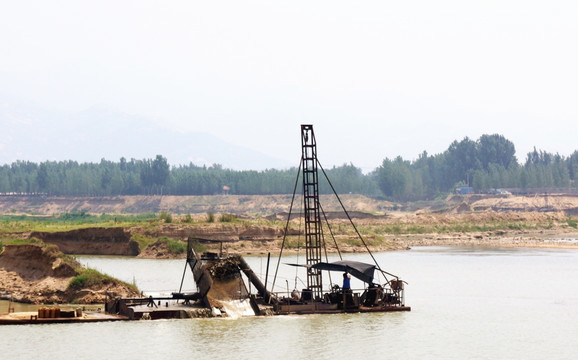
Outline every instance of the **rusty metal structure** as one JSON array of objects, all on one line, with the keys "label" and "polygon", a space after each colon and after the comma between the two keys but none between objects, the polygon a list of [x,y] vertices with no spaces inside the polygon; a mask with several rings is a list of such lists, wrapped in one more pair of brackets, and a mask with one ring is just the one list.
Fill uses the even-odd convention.
[{"label": "rusty metal structure", "polygon": [[310,291],[313,298],[320,298],[322,293],[322,275],[321,270],[311,267],[321,262],[322,258],[322,225],[320,216],[319,191],[317,161],[317,148],[312,125],[301,125],[302,152],[302,158],[301,165],[303,170],[302,175],[305,233],[306,253],[307,251],[306,262],[310,269],[307,273],[307,289]]},{"label": "rusty metal structure", "polygon": [[[186,261],[180,288],[178,292],[174,292],[169,296],[154,296],[135,298],[116,298],[106,302],[106,311],[111,314],[118,314],[128,320],[151,319],[162,319],[223,316],[222,306],[223,302],[238,300],[247,301],[254,315],[272,315],[272,305],[268,305],[267,302],[275,303],[277,299],[272,299],[265,286],[243,258],[238,255],[224,256],[214,253],[197,254],[193,247],[194,238],[189,238]],[[187,272],[187,266],[189,267],[197,287],[197,293],[182,293],[184,277]],[[255,295],[250,292],[251,285],[256,291]],[[243,280],[241,274],[245,275],[247,283]]]}]

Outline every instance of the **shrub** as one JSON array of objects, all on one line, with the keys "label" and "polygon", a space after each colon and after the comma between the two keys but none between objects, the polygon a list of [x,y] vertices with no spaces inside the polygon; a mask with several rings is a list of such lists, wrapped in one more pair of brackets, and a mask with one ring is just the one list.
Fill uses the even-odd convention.
[{"label": "shrub", "polygon": [[105,285],[116,283],[121,283],[133,289],[138,290],[135,286],[119,280],[115,279],[109,275],[103,274],[93,269],[82,269],[79,274],[70,281],[67,288],[71,290],[79,290],[84,288],[88,288],[101,287]]},{"label": "shrub", "polygon": [[177,240],[165,237],[163,237],[159,239],[159,240],[165,243],[170,253],[175,254],[181,254],[185,252],[187,247],[184,243]]},{"label": "shrub", "polygon": [[89,288],[106,284],[110,283],[113,279],[109,276],[103,274],[93,269],[83,269],[78,275],[71,280],[68,286],[69,289],[77,290],[85,288]]},{"label": "shrub", "polygon": [[222,213],[219,219],[220,222],[232,222],[236,220],[236,217],[232,214],[228,214],[224,213],[223,215]]},{"label": "shrub", "polygon": [[172,221],[172,215],[169,213],[164,211],[159,214],[159,219],[165,221],[165,223],[171,223]]},{"label": "shrub", "polygon": [[215,221],[215,217],[213,212],[208,212],[207,215],[207,222],[209,223],[213,223]]}]

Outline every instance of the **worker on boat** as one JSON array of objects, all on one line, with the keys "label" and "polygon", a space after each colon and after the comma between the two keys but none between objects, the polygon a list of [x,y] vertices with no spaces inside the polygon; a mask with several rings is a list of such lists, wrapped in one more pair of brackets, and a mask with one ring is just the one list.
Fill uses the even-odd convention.
[{"label": "worker on boat", "polygon": [[353,299],[352,300],[352,295],[350,283],[351,276],[349,273],[345,272],[343,275],[343,284],[342,288],[343,294],[343,298],[342,303],[344,308],[345,308],[349,307],[352,303]]},{"label": "worker on boat", "polygon": [[348,291],[351,289],[350,284],[351,275],[346,272],[343,275],[343,284],[342,288],[344,292],[347,291]]}]

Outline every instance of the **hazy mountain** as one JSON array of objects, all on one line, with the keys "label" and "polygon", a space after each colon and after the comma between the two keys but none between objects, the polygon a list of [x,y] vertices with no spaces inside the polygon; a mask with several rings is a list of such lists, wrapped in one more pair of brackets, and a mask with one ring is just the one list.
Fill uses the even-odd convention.
[{"label": "hazy mountain", "polygon": [[196,165],[222,164],[224,168],[261,170],[269,168],[281,169],[290,166],[287,162],[250,149],[237,146],[226,142],[210,134],[194,132],[181,132],[145,117],[126,114],[103,106],[96,106],[76,114],[66,114],[34,104],[2,96],[0,100],[0,164],[12,163],[17,160],[24,160],[36,162],[48,160],[74,160],[80,162],[98,162],[103,158],[117,162],[121,157],[138,159],[153,158],[158,154],[165,156],[171,165],[186,164],[190,162]]}]

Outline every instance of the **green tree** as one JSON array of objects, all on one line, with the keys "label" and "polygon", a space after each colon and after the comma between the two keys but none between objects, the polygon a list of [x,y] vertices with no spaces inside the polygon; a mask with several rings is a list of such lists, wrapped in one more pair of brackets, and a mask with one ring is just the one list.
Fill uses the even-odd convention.
[{"label": "green tree", "polygon": [[392,161],[386,158],[377,170],[377,177],[378,185],[385,196],[395,199],[403,199],[407,193],[406,191],[409,179],[409,174],[408,163],[398,156],[394,161]]},{"label": "green tree", "polygon": [[170,172],[170,167],[166,158],[158,154],[152,162],[151,167],[151,175],[153,180],[153,184],[160,188],[162,194],[162,188],[166,185],[169,178]]},{"label": "green tree", "polygon": [[452,186],[456,183],[461,181],[466,182],[472,170],[480,168],[478,157],[477,143],[466,137],[461,142],[454,141],[447,150],[445,155],[446,167],[448,169],[447,178],[450,183],[448,185]]},{"label": "green tree", "polygon": [[47,163],[41,163],[38,168],[37,173],[37,179],[38,187],[40,192],[49,192],[50,178],[49,174],[48,173],[48,167]]},{"label": "green tree", "polygon": [[515,148],[514,144],[501,135],[495,134],[493,135],[482,135],[477,142],[477,148],[478,158],[482,166],[486,170],[488,170],[490,164],[495,164],[500,165],[505,169],[509,168],[512,165],[517,164],[517,161],[515,157]]}]

